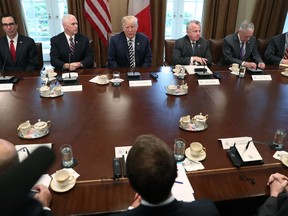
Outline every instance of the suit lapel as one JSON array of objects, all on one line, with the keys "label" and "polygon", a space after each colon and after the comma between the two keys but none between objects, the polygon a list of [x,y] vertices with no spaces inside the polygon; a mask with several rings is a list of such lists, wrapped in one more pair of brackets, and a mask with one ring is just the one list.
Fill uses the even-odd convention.
[{"label": "suit lapel", "polygon": [[[184,45],[190,56],[194,55],[193,54],[192,46],[190,40],[188,36],[186,36],[184,41]],[[196,47],[195,50],[196,52]]]}]

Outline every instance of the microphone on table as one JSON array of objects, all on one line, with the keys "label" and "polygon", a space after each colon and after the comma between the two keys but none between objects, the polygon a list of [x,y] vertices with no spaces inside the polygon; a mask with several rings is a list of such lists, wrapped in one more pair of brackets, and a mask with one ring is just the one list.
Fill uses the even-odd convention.
[{"label": "microphone on table", "polygon": [[0,83],[10,83],[14,77],[15,76],[5,76],[5,73],[4,72],[7,60],[8,51],[6,51],[4,60],[1,72],[0,81]]},{"label": "microphone on table", "polygon": [[69,54],[69,58],[68,62],[69,60],[68,65],[69,68],[68,77],[64,77],[63,80],[65,82],[76,82],[78,78],[77,76],[73,76],[75,77],[71,76],[70,64],[71,66],[71,55],[73,55],[70,51]]}]

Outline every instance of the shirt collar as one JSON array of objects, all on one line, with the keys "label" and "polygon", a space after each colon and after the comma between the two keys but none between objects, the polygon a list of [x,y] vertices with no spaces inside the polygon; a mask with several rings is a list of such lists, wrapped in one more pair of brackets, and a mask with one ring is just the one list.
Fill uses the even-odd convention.
[{"label": "shirt collar", "polygon": [[166,205],[174,201],[175,197],[171,194],[171,196],[170,196],[165,200],[157,204],[152,204],[146,201],[142,198],[141,200],[141,204],[147,206],[153,207],[162,206]]},{"label": "shirt collar", "polygon": [[11,40],[13,40],[14,44],[16,44],[18,40],[18,32],[15,37],[11,39],[7,36],[6,36],[9,43],[10,43]]},{"label": "shirt collar", "polygon": [[126,38],[127,42],[131,41],[130,40],[134,43],[135,41],[135,37],[134,37],[130,39],[127,37]]}]

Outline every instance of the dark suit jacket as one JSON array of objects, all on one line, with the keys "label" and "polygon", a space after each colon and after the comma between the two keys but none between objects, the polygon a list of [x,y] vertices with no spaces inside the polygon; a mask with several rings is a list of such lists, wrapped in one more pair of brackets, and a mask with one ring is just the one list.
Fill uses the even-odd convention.
[{"label": "dark suit jacket", "polygon": [[287,216],[288,214],[288,195],[287,193],[283,193],[276,197],[269,197],[265,202],[258,210],[257,216]]},{"label": "dark suit jacket", "polygon": [[[108,60],[107,67],[111,68],[124,67],[130,67],[129,60],[128,43],[125,35],[124,32],[122,32],[110,38],[108,53]],[[145,35],[140,33],[136,33],[135,42],[135,55],[136,67],[150,67],[152,62],[152,56],[151,52],[149,39]]]},{"label": "dark suit jacket", "polygon": [[157,207],[152,207],[141,205],[134,209],[119,214],[115,214],[115,215],[120,216],[143,216],[163,216],[167,215],[172,216],[206,216],[219,216],[219,213],[212,201],[206,200],[196,201],[190,202],[186,202],[178,201],[175,199],[174,201],[166,205]]},{"label": "dark suit jacket", "polygon": [[26,36],[18,35],[18,38],[16,50],[16,61],[15,63],[13,62],[10,50],[10,44],[8,44],[7,37],[5,36],[1,38],[0,39],[0,70],[2,71],[4,63],[6,57],[6,61],[4,71],[33,71],[37,69],[38,65],[38,56],[36,47],[35,43],[33,39]]},{"label": "dark suit jacket", "polygon": [[229,65],[233,63],[237,63],[241,65],[243,61],[252,61],[256,63],[257,64],[263,61],[258,51],[256,38],[253,35],[250,39],[246,44],[246,50],[245,55],[243,60],[240,59],[240,44],[238,36],[238,33],[234,33],[229,35],[224,38],[223,45],[223,59],[222,64],[224,64]]},{"label": "dark suit jacket", "polygon": [[191,42],[188,36],[187,35],[175,41],[175,44],[173,49],[173,53],[172,57],[174,65],[178,64],[185,65],[189,65],[192,56],[199,56],[200,57],[205,58],[208,60],[207,64],[210,65],[212,64],[212,58],[211,54],[209,41],[203,38],[201,38],[196,42],[196,46],[194,55],[193,54],[193,52]]},{"label": "dark suit jacket", "polygon": [[[58,70],[63,68],[64,63],[69,63],[69,60],[70,48],[64,32],[62,32],[56,36],[52,37],[50,41],[51,43],[51,48],[50,52],[51,64],[54,68]],[[77,33],[75,36],[75,48],[74,55],[70,55],[70,62],[78,62],[82,62],[84,68],[89,68],[93,67],[94,62],[93,57],[93,53],[89,44],[89,39],[85,36],[81,34]]]},{"label": "dark suit jacket", "polygon": [[264,54],[264,58],[266,63],[268,64],[272,64],[277,65],[280,63],[284,56],[285,50],[285,41],[286,33],[282,33],[284,34],[277,35],[271,38],[268,44]]}]

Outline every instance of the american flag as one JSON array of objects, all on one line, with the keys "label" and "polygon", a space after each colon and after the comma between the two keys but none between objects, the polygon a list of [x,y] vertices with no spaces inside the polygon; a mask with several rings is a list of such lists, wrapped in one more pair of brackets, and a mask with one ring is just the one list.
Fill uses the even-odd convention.
[{"label": "american flag", "polygon": [[108,34],[112,32],[111,20],[109,6],[109,0],[85,0],[84,3],[84,14],[86,18],[94,29],[95,29],[103,43],[106,45],[108,44]]}]

